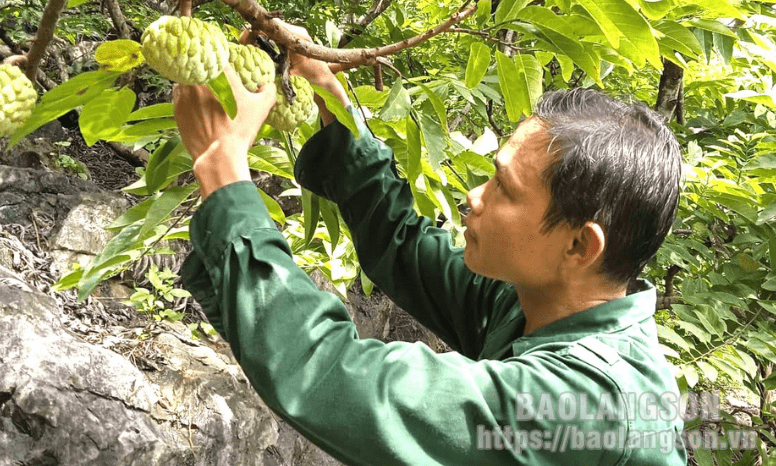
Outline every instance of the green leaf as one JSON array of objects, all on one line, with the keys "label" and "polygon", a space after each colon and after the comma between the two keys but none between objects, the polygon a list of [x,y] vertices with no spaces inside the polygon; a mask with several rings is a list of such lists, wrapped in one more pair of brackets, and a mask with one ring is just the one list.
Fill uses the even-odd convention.
[{"label": "green leaf", "polygon": [[718,376],[718,370],[711,365],[706,362],[702,361],[697,361],[697,365],[701,370],[704,376],[707,379],[712,382],[715,382]]},{"label": "green leaf", "polygon": [[57,282],[52,285],[51,290],[56,292],[57,291],[63,291],[77,286],[81,279],[85,270],[79,266],[73,270],[59,279]]},{"label": "green leaf", "polygon": [[713,14],[721,18],[734,18],[743,20],[746,19],[741,10],[726,0],[696,0],[689,3],[697,5],[705,12]]},{"label": "green leaf", "polygon": [[406,117],[411,107],[411,103],[409,95],[403,86],[402,79],[397,79],[391,89],[391,91],[385,103],[382,108],[379,118],[386,121],[395,121]]},{"label": "green leaf", "polygon": [[479,0],[477,4],[476,19],[476,23],[481,27],[489,18],[491,14],[491,7],[492,3],[491,0]]},{"label": "green leaf", "polygon": [[200,187],[196,182],[186,186],[175,186],[168,189],[161,194],[149,208],[144,222],[139,233],[141,237],[161,223],[182,203],[194,192]]},{"label": "green leaf", "polygon": [[363,86],[358,86],[354,88],[354,92],[360,104],[367,107],[372,108],[382,107],[385,103],[390,93],[388,90],[378,91],[371,85],[365,85]]},{"label": "green leaf", "polygon": [[329,233],[329,235],[332,251],[338,244],[340,236],[340,227],[338,211],[336,204],[326,199],[320,198],[319,206],[321,215]]},{"label": "green leaf", "polygon": [[697,371],[695,367],[691,365],[681,365],[680,368],[686,380],[689,387],[691,388],[698,384],[699,378]]},{"label": "green leaf", "polygon": [[717,33],[713,33],[713,39],[714,45],[717,50],[722,58],[725,64],[730,64],[733,54],[733,48],[735,43],[735,39],[728,36]]},{"label": "green leaf", "polygon": [[332,112],[340,123],[346,126],[357,139],[360,138],[360,133],[353,114],[345,108],[340,100],[327,90],[317,85],[313,85],[314,92],[323,98],[327,109]]},{"label": "green leaf", "polygon": [[506,55],[497,50],[496,55],[497,70],[500,88],[503,95],[509,121],[514,122],[519,121],[520,117],[524,112],[525,105],[530,105],[530,97],[527,90],[524,79],[520,80],[520,75],[516,63]]},{"label": "green leaf", "polygon": [[172,103],[161,103],[144,107],[132,113],[127,117],[126,121],[135,121],[144,120],[167,117],[174,117],[174,107]]},{"label": "green leaf", "polygon": [[112,71],[93,71],[80,74],[52,89],[43,95],[31,115],[21,127],[14,132],[9,141],[9,149],[18,143],[21,139],[37,129],[70,111],[85,104],[95,98],[112,85],[120,73]]},{"label": "green leaf", "polygon": [[257,188],[257,189],[269,212],[271,218],[276,222],[281,225],[285,225],[286,221],[286,217],[282,209],[276,200],[270,196],[262,190]]},{"label": "green leaf", "polygon": [[538,61],[533,55],[523,54],[515,54],[515,61],[520,72],[520,79],[525,80],[525,87],[528,91],[529,99],[528,106],[523,109],[526,116],[530,116],[542,93],[543,89],[543,68]]},{"label": "green leaf", "polygon": [[491,59],[490,51],[489,47],[480,42],[473,42],[470,49],[470,53],[465,74],[465,85],[470,89],[474,88],[479,84],[486,73]]},{"label": "green leaf", "polygon": [[102,43],[95,51],[95,60],[101,65],[101,69],[105,69],[124,73],[141,64],[145,61],[141,51],[141,45],[136,41],[125,39],[120,39]]},{"label": "green leaf", "polygon": [[511,21],[516,18],[518,14],[531,0],[501,0],[497,8],[495,15],[495,21],[497,25],[506,22]]},{"label": "green leaf", "polygon": [[138,123],[126,126],[120,132],[109,139],[110,141],[132,143],[151,137],[162,137],[160,132],[177,128],[177,124],[175,120],[171,118],[162,118],[143,121]]},{"label": "green leaf", "polygon": [[421,131],[425,145],[428,154],[429,162],[433,170],[441,177],[445,177],[441,165],[445,158],[444,152],[447,147],[447,139],[444,130],[438,121],[434,120],[429,112],[422,112],[419,119]]},{"label": "green leaf", "polygon": [[181,141],[177,137],[167,141],[161,146],[149,157],[149,161],[146,167],[145,180],[146,178],[147,193],[150,194],[165,188],[181,174],[191,170],[192,166],[192,160],[190,155]]},{"label": "green leaf", "polygon": [[149,209],[156,199],[152,197],[150,197],[132,207],[119,217],[117,218],[108,226],[105,229],[109,231],[113,231],[121,229],[129,225],[145,218]]},{"label": "green leaf", "polygon": [[672,343],[685,351],[690,352],[690,346],[684,338],[679,335],[673,330],[660,324],[657,324],[658,332],[658,336],[663,339],[667,341]]},{"label": "green leaf", "polygon": [[260,171],[264,171],[290,180],[294,180],[293,167],[285,151],[275,147],[267,145],[259,145],[251,148],[248,152],[248,160],[250,168]]},{"label": "green leaf", "polygon": [[208,82],[207,84],[217,99],[221,104],[229,118],[234,119],[237,114],[237,104],[229,81],[224,71],[219,76]]},{"label": "green leaf", "polygon": [[703,19],[697,18],[689,21],[688,24],[700,29],[710,32],[725,35],[737,40],[737,35],[730,28],[715,20]]},{"label": "green leaf", "polygon": [[405,121],[406,125],[408,162],[406,167],[407,173],[407,179],[410,185],[414,186],[416,181],[421,173],[421,160],[422,146],[420,130],[411,115],[406,117]]},{"label": "green leaf", "polygon": [[762,225],[770,222],[776,218],[776,203],[769,205],[759,213],[756,223],[758,225]]},{"label": "green leaf", "polygon": [[626,0],[578,0],[579,4],[588,11],[600,28],[607,40],[617,51],[630,60],[638,67],[642,66],[645,59],[657,69],[661,69],[662,65],[658,46],[649,24],[643,16]]},{"label": "green leaf", "polygon": [[302,187],[302,204],[304,221],[305,239],[305,248],[308,247],[314,236],[318,224],[320,211],[319,210],[319,197]]},{"label": "green leaf", "polygon": [[98,96],[85,104],[79,117],[79,124],[81,132],[88,146],[92,145],[102,139],[107,140],[121,131],[123,125],[135,104],[136,96],[134,92],[126,87],[118,90],[107,89]]},{"label": "green leaf", "polygon": [[[364,272],[362,268],[360,272],[361,285],[362,289],[367,297],[370,296],[374,288],[374,284],[368,277]],[[486,1],[488,0],[481,0]]]},{"label": "green leaf", "polygon": [[658,20],[663,18],[674,6],[672,1],[664,0],[638,0],[638,4],[645,16],[651,20]]},{"label": "green leaf", "polygon": [[66,8],[74,8],[82,5],[89,2],[91,0],[69,0]]},{"label": "green leaf", "polygon": [[714,461],[713,463],[712,455],[710,451],[704,448],[699,448],[694,450],[693,451],[693,455],[695,459],[699,466],[714,466]]},{"label": "green leaf", "polygon": [[[573,29],[565,17],[555,15],[550,9],[530,5],[521,11],[519,17],[533,24],[544,37],[544,39],[556,48],[556,52],[564,54],[569,58],[591,77],[597,80],[598,84],[603,88],[603,84],[600,80],[600,58],[594,53],[589,53],[593,50],[585,49],[579,39],[569,34]],[[567,66],[564,70],[564,80],[570,79],[571,70]]]},{"label": "green leaf", "polygon": [[654,25],[657,30],[664,34],[663,38],[659,39],[659,43],[691,57],[696,56],[698,57],[705,53],[695,34],[683,25],[675,21],[666,20],[658,22]]}]

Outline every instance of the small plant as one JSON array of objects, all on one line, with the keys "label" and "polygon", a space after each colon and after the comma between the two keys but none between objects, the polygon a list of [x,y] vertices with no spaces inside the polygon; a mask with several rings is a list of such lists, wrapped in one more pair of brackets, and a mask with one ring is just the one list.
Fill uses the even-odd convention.
[{"label": "small plant", "polygon": [[55,167],[60,168],[66,171],[70,171],[80,178],[85,180],[89,178],[85,167],[82,163],[63,153],[62,154],[62,149],[71,145],[70,141],[58,141],[53,143],[58,147],[58,151],[52,154]]},{"label": "small plant", "polygon": [[133,306],[140,312],[150,313],[158,322],[164,319],[173,322],[180,321],[185,315],[183,312],[177,311],[168,307],[178,298],[185,298],[191,296],[189,292],[183,289],[174,287],[174,281],[177,275],[167,268],[162,271],[153,263],[146,276],[153,288],[151,290],[141,287],[135,287],[135,292],[123,303]]}]

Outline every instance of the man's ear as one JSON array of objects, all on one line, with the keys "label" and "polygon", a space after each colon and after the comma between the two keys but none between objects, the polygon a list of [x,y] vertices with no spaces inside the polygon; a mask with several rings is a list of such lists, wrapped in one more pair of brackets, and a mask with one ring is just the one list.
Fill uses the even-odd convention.
[{"label": "man's ear", "polygon": [[588,221],[580,228],[575,231],[572,239],[572,243],[567,251],[567,258],[572,260],[574,265],[584,268],[597,262],[600,257],[602,259],[606,244],[606,237],[602,228],[598,223]]}]

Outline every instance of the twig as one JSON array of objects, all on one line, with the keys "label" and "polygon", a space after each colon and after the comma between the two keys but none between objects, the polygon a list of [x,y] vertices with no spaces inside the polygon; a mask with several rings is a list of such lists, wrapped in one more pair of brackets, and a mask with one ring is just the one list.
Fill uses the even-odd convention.
[{"label": "twig", "polygon": [[256,29],[264,32],[270,39],[292,51],[307,57],[331,63],[339,63],[344,65],[343,70],[377,63],[377,57],[391,55],[408,48],[416,46],[434,36],[446,31],[450,28],[475,12],[477,8],[477,3],[466,9],[472,0],[467,0],[447,21],[424,33],[409,39],[382,47],[366,49],[333,49],[315,44],[304,40],[295,35],[281,25],[280,21],[275,21],[267,11],[254,0],[224,0],[224,2],[233,8]]},{"label": "twig", "polygon": [[480,36],[487,40],[512,49],[517,51],[522,52],[530,51],[532,49],[526,49],[515,47],[513,43],[506,42],[497,38],[492,36],[488,32],[464,28],[452,27],[454,28],[450,28],[448,32],[455,33],[468,34]]},{"label": "twig", "polygon": [[380,63],[376,63],[373,67],[375,78],[375,89],[378,91],[382,91],[384,88],[383,84],[382,67]]},{"label": "twig", "polygon": [[343,48],[355,38],[363,33],[367,26],[372,22],[390,6],[392,0],[375,0],[373,5],[368,11],[352,24],[348,31],[343,34],[337,46],[339,48]]},{"label": "twig", "polygon": [[37,33],[32,46],[28,54],[28,63],[26,71],[26,76],[33,82],[37,76],[38,65],[44,54],[49,43],[54,35],[54,31],[60,15],[66,6],[68,0],[50,0],[44,9]]}]

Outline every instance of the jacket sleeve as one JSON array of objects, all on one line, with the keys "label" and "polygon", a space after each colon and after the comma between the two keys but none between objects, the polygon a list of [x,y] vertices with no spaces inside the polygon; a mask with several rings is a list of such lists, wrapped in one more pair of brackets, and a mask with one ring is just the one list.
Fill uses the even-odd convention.
[{"label": "jacket sleeve", "polygon": [[358,140],[343,124],[335,122],[320,131],[307,142],[300,153],[295,166],[295,174],[300,184],[314,193],[336,202],[350,230],[360,263],[367,276],[398,305],[439,336],[454,349],[474,359],[480,354],[484,338],[489,329],[514,307],[517,297],[513,287],[472,273],[464,263],[462,249],[453,248],[449,232],[433,226],[431,220],[417,215],[413,208],[413,197],[408,183],[397,176],[392,150],[371,135],[357,115],[360,132]]},{"label": "jacket sleeve", "polygon": [[[334,295],[319,291],[306,274],[294,265],[288,245],[273,224],[254,186],[248,182],[231,184],[211,194],[191,222],[191,238],[195,249],[184,265],[182,276],[185,284],[204,309],[216,329],[229,341],[234,353],[258,393],[268,405],[304,435],[338,459],[350,465],[454,465],[559,464],[560,452],[542,448],[498,449],[489,433],[499,425],[529,431],[555,428],[548,420],[527,419],[518,423],[515,419],[517,392],[547,392],[556,397],[564,391],[580,390],[576,382],[611,390],[606,374],[593,372],[584,362],[561,358],[556,352],[548,351],[506,361],[475,361],[457,353],[436,354],[425,345],[400,342],[386,344],[377,340],[360,340],[344,305]],[[614,464],[621,453],[595,450],[574,453],[581,464]]]}]

